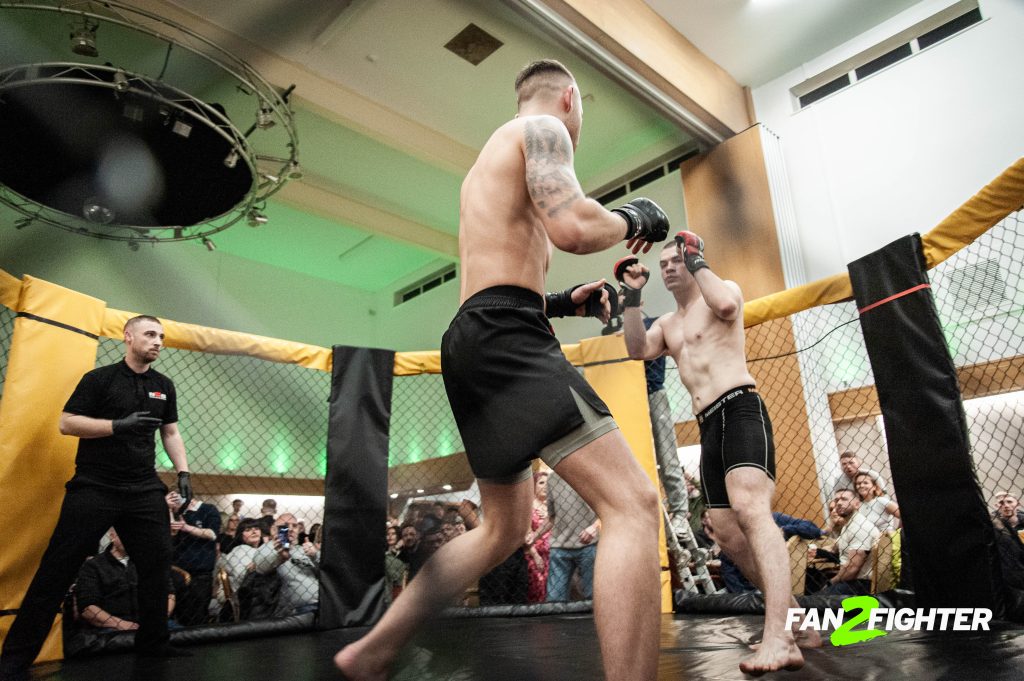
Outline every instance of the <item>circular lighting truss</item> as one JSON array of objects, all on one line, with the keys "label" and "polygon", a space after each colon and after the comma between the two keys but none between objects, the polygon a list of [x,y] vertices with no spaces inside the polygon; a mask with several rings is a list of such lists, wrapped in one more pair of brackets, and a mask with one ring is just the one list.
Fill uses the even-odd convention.
[{"label": "circular lighting truss", "polygon": [[[0,93],[0,202],[20,213],[16,228],[38,222],[96,238],[125,241],[136,251],[140,244],[199,239],[212,251],[210,236],[244,219],[253,227],[266,223],[265,201],[291,179],[301,178],[297,135],[287,99],[292,89],[280,92],[243,61],[186,28],[154,14],[117,2],[105,1],[96,6],[88,2],[0,2],[0,22],[10,28],[23,19],[20,46],[34,60],[17,64],[19,42],[0,35]],[[57,45],[48,20],[51,15],[66,26]],[[84,61],[40,60],[69,51]],[[205,99],[196,95],[197,90],[212,93]]]}]

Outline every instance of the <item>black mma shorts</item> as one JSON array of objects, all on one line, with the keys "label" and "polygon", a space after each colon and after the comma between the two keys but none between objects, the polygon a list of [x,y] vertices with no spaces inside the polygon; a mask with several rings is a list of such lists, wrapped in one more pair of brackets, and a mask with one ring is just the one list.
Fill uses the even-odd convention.
[{"label": "black mma shorts", "polygon": [[[474,476],[491,482],[514,483],[529,477],[532,460],[540,456],[552,467],[563,457],[616,427],[605,404],[575,368],[566,359],[544,313],[543,298],[537,293],[516,286],[494,286],[477,293],[464,302],[441,340],[441,365],[446,391]],[[554,444],[556,461],[545,456]]]},{"label": "black mma shorts", "polygon": [[724,479],[730,470],[741,467],[753,467],[762,470],[771,480],[775,481],[775,453],[772,425],[763,401],[754,386],[742,386],[728,391],[697,415],[701,438],[701,487],[707,508],[731,508]]}]

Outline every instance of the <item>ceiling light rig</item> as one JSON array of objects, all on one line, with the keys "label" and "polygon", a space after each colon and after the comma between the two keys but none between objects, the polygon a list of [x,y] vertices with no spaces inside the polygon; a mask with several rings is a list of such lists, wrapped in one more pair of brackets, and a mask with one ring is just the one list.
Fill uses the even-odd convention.
[{"label": "ceiling light rig", "polygon": [[[111,0],[100,3],[64,0],[0,1],[0,78],[0,201],[22,215],[14,223],[17,228],[37,222],[95,238],[125,241],[133,251],[145,243],[198,240],[211,252],[215,247],[209,237],[243,220],[259,225],[266,224],[266,199],[303,174],[298,159],[298,138],[288,100],[294,86],[280,92],[245,62],[187,28],[155,14]],[[41,18],[70,28],[70,44],[37,30]],[[37,43],[27,44],[25,35],[32,35]]]}]

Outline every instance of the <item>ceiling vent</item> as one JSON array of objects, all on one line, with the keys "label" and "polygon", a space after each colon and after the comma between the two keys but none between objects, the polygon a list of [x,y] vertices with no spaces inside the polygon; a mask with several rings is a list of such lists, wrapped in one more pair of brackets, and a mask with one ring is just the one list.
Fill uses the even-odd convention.
[{"label": "ceiling vent", "polygon": [[797,108],[802,109],[953,36],[983,20],[977,0],[959,0],[959,1],[911,27],[804,81],[790,90],[796,100]]},{"label": "ceiling vent", "polygon": [[667,155],[635,169],[629,173],[588,193],[592,197],[602,205],[606,205],[621,198],[629,193],[634,192],[656,180],[678,170],[682,162],[699,154],[701,150],[695,145],[674,150]]},{"label": "ceiling vent", "polygon": [[452,281],[456,278],[456,267],[453,263],[439,270],[426,276],[414,283],[395,292],[394,297],[394,306],[398,306],[430,290],[438,287],[445,283]]},{"label": "ceiling vent", "polygon": [[475,66],[479,64],[502,46],[503,42],[499,40],[474,24],[470,23],[443,47]]}]

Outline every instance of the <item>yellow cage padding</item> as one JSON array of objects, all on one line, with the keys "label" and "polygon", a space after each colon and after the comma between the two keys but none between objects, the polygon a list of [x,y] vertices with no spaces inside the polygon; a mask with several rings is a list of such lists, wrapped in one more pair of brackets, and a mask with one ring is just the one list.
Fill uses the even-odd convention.
[{"label": "yellow cage padding", "polygon": [[[624,336],[615,335],[581,340],[577,347],[586,379],[607,405],[634,455],[656,488],[660,489],[653,445],[652,429],[649,414],[644,365],[639,361],[621,361],[626,355]],[[659,558],[662,580],[662,612],[672,612],[673,606],[664,529],[660,523],[659,536]]]},{"label": "yellow cage padding", "polygon": [[[17,609],[39,563],[49,535],[56,524],[65,483],[73,474],[77,439],[60,435],[58,428],[58,419],[64,405],[83,374],[94,368],[98,342],[96,338],[43,321],[56,321],[95,335],[103,318],[105,302],[26,275],[21,282],[18,298],[13,310],[40,318],[21,316],[15,320],[0,413],[0,504],[9,517],[31,523],[31,531],[8,532],[0,556],[0,611]],[[62,650],[59,617],[38,659],[44,660],[61,659]],[[2,617],[0,621],[0,635],[5,636],[14,617]],[[5,292],[11,287],[5,276]]]},{"label": "yellow cage padding", "polygon": [[[922,237],[922,246],[928,269],[933,268],[972,242],[1011,213],[1024,208],[1024,158],[1021,158]],[[791,315],[814,307],[839,302],[853,297],[849,274],[845,272],[747,302],[744,308],[744,326],[748,327]]]}]

